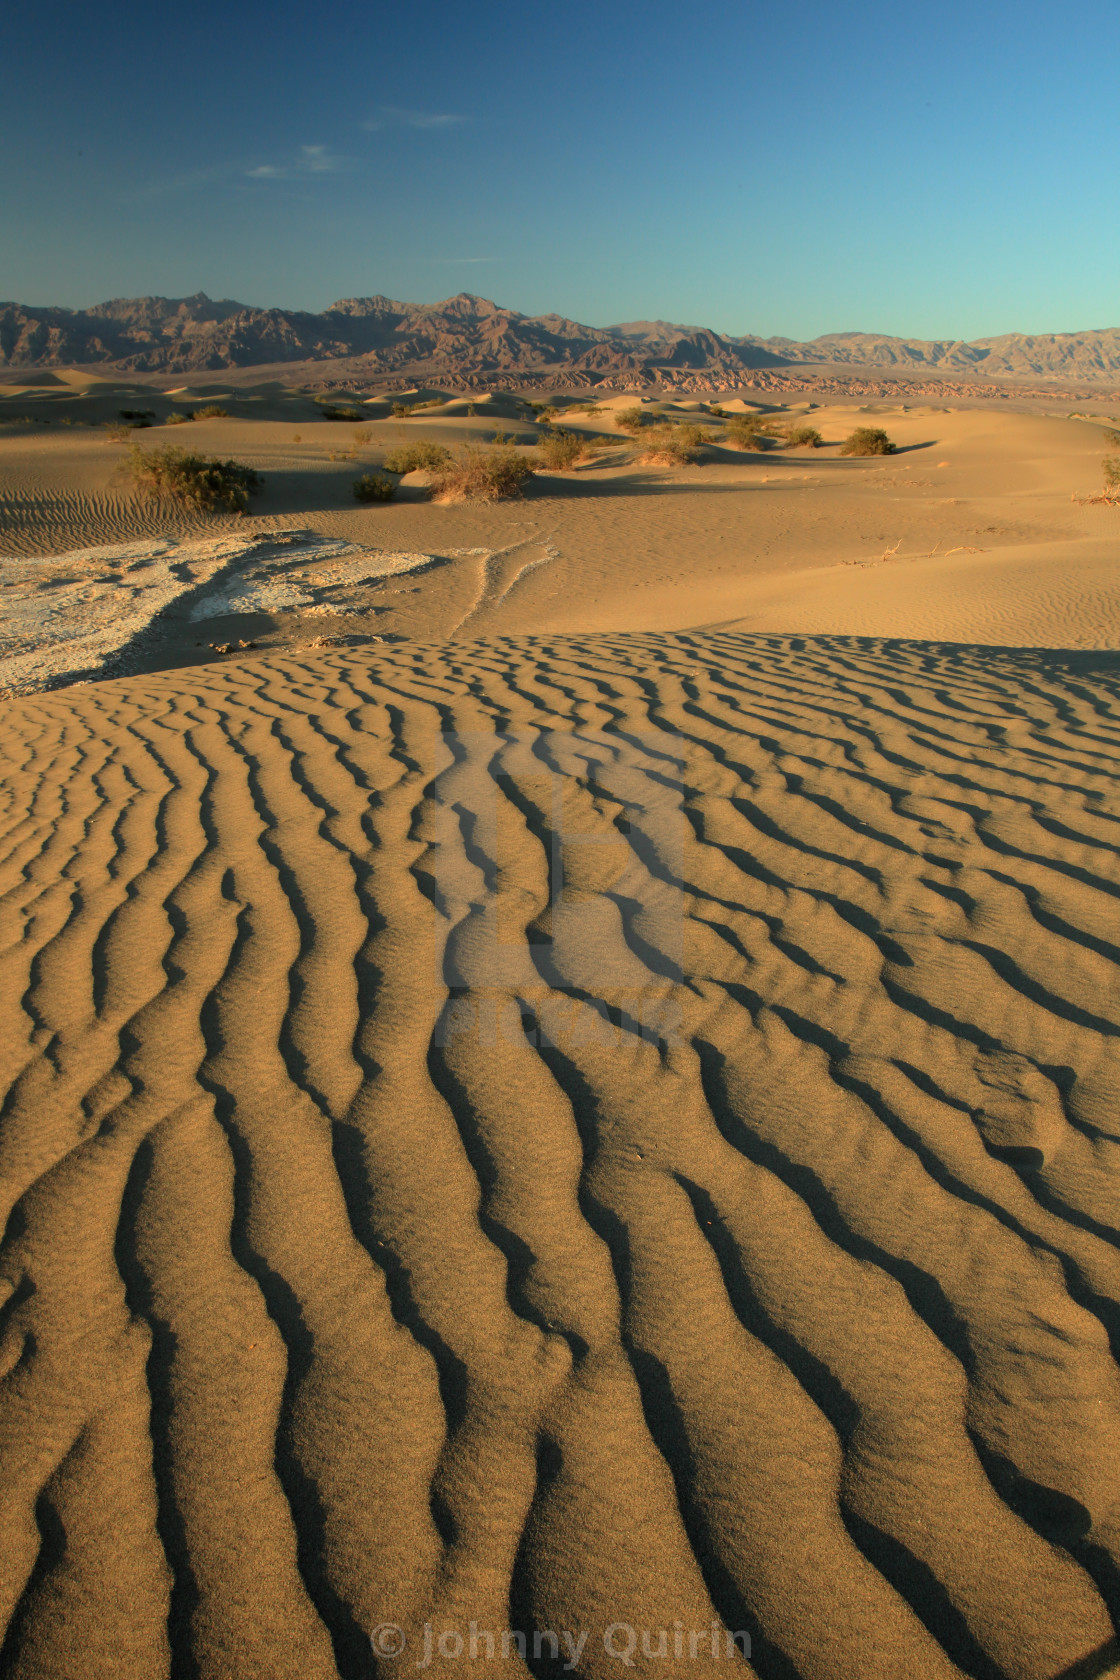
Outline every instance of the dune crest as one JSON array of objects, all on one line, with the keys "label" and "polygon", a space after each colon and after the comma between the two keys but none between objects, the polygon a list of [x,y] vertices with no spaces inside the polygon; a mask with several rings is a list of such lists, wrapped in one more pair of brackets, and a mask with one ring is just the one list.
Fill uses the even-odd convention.
[{"label": "dune crest", "polygon": [[[411,1673],[428,1631],[588,1629],[578,1673],[617,1675],[602,1630],[742,1629],[752,1655],[683,1657],[684,1668],[825,1680],[967,1675],[1032,1680],[1111,1671],[1120,1603],[1120,1372],[1118,849],[1116,658],[839,638],[694,634],[524,637],[273,658],[121,680],[8,704],[3,735],[3,1195],[0,1471],[6,1671],[21,1676],[367,1676],[372,1629],[393,1623],[410,1644],[376,1673]],[[431,1672],[526,1673],[499,1645],[492,1657],[433,1658]]]}]

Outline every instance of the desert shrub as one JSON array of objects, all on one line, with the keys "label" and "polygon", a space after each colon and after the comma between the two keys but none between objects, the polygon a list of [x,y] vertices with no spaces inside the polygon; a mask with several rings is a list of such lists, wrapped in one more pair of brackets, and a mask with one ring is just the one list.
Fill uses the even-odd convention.
[{"label": "desert shrub", "polygon": [[766,447],[766,441],[774,437],[774,426],[764,415],[748,413],[733,416],[728,422],[724,430],[722,441],[740,449],[759,451]]},{"label": "desert shrub", "polygon": [[645,448],[642,459],[651,464],[677,465],[696,462],[701,459],[704,445],[712,441],[712,434],[699,426],[687,423],[677,423],[647,429],[643,441]]},{"label": "desert shrub", "polygon": [[211,404],[193,412],[193,419],[197,420],[221,418],[229,417],[229,411],[221,405]]},{"label": "desert shrub", "polygon": [[155,417],[154,411],[148,410],[122,410],[118,411],[121,418],[127,421],[137,421],[150,420]]},{"label": "desert shrub", "polygon": [[400,446],[388,453],[382,463],[389,472],[401,475],[417,470],[436,470],[446,465],[451,459],[450,453],[444,446],[428,441],[419,440]]},{"label": "desert shrub", "polygon": [[521,496],[525,482],[533,473],[533,461],[506,443],[496,448],[484,449],[470,445],[466,446],[457,457],[432,473],[432,493],[435,500],[446,502],[464,500],[493,500]]},{"label": "desert shrub", "polygon": [[1120,494],[1120,456],[1112,456],[1103,458],[1102,465],[1105,493],[1111,495]]},{"label": "desert shrub", "polygon": [[791,427],[787,433],[786,442],[791,447],[819,447],[823,442],[822,434],[815,428],[806,425]]},{"label": "desert shrub", "polygon": [[655,417],[642,406],[635,407],[619,411],[615,415],[615,422],[619,428],[632,434],[636,434],[652,422]]},{"label": "desert shrub", "polygon": [[728,417],[728,412],[721,406],[717,404],[709,404],[709,413],[714,417],[723,419]]},{"label": "desert shrub", "polygon": [[174,412],[169,415],[164,423],[167,425],[177,425],[191,422],[195,417],[193,412]]},{"label": "desert shrub", "polygon": [[252,469],[236,461],[206,458],[169,446],[149,451],[133,446],[129,467],[135,483],[155,498],[206,511],[223,510],[242,514],[247,511],[248,497],[263,489],[263,478]]},{"label": "desert shrub", "polygon": [[323,406],[322,415],[324,419],[334,421],[362,421],[367,417],[359,407],[349,407]]},{"label": "desert shrub", "polygon": [[586,459],[590,452],[588,440],[570,431],[555,427],[540,439],[537,450],[542,465],[552,471],[570,471],[580,460]]},{"label": "desert shrub", "polygon": [[887,455],[896,452],[896,446],[889,438],[886,432],[880,428],[861,427],[854,430],[845,441],[841,448],[840,453],[847,456],[870,456]]},{"label": "desert shrub", "polygon": [[394,403],[391,408],[391,413],[394,418],[404,418],[415,414],[420,406],[419,404],[410,404]]},{"label": "desert shrub", "polygon": [[352,484],[352,492],[356,500],[364,504],[370,504],[389,501],[395,496],[397,488],[396,481],[384,473],[372,472],[361,476]]},{"label": "desert shrub", "polygon": [[371,442],[373,435],[372,429],[368,427],[355,428],[352,435],[356,443],[360,445],[365,445]]}]

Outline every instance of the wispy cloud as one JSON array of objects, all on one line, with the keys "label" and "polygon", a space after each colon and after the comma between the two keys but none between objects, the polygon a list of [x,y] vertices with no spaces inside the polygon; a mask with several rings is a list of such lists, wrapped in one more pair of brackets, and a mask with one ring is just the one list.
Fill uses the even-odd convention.
[{"label": "wispy cloud", "polygon": [[361,126],[366,130],[372,132],[394,127],[407,127],[420,130],[438,130],[460,125],[467,120],[463,115],[444,112],[433,112],[390,106],[380,106],[373,117],[369,118]]},{"label": "wispy cloud", "polygon": [[287,180],[296,179],[310,175],[338,173],[351,167],[354,160],[336,153],[324,145],[305,145],[300,147],[297,155],[286,164],[260,164],[244,171],[246,178],[258,180]]}]

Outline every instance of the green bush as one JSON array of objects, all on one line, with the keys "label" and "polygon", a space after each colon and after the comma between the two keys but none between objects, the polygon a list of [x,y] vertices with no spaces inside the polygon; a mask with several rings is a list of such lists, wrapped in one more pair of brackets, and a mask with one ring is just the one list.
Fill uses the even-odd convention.
[{"label": "green bush", "polygon": [[397,488],[396,481],[383,473],[373,472],[360,476],[352,485],[352,492],[356,500],[364,504],[370,504],[390,501],[395,496]]},{"label": "green bush", "polygon": [[154,498],[205,511],[224,510],[244,514],[247,510],[248,498],[263,488],[263,479],[254,470],[235,461],[206,458],[169,446],[145,452],[134,445],[131,453],[130,470],[135,483]]},{"label": "green bush", "polygon": [[362,409],[355,407],[346,407],[324,406],[321,411],[324,419],[334,421],[360,421],[365,420],[367,416]]},{"label": "green bush", "polygon": [[416,413],[421,405],[417,404],[411,404],[394,403],[391,408],[391,413],[394,418],[403,418],[408,417]]},{"label": "green bush", "polygon": [[167,425],[177,425],[191,422],[195,417],[192,411],[186,412],[174,412],[169,415],[164,423]]},{"label": "green bush", "polygon": [[442,502],[469,500],[492,500],[518,497],[523,494],[524,483],[533,474],[533,461],[506,443],[496,448],[484,449],[471,445],[466,446],[455,459],[433,473],[432,484],[433,499]]},{"label": "green bush", "polygon": [[876,456],[896,453],[896,447],[883,429],[862,427],[854,430],[845,441],[840,450],[841,455],[850,456]]},{"label": "green bush", "polygon": [[192,418],[198,420],[221,418],[229,417],[229,411],[221,405],[213,404],[194,411]]},{"label": "green bush", "polygon": [[384,458],[383,465],[390,472],[401,475],[417,470],[433,470],[441,468],[451,460],[450,453],[444,446],[431,442],[419,440],[412,443],[404,444],[389,452]]},{"label": "green bush", "polygon": [[785,440],[790,447],[809,447],[816,448],[821,446],[823,442],[822,434],[816,428],[806,425],[790,427]]},{"label": "green bush", "polygon": [[570,431],[555,426],[538,442],[537,453],[542,465],[552,471],[565,471],[573,469],[579,461],[586,459],[591,452],[588,440]]}]

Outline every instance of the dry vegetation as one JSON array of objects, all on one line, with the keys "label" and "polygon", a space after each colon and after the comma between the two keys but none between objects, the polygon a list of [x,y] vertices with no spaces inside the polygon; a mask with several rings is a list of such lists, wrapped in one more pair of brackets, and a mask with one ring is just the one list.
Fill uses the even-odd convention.
[{"label": "dry vegetation", "polygon": [[821,446],[823,442],[822,434],[814,427],[804,425],[802,426],[791,426],[786,436],[786,444],[790,447],[806,447],[817,448]]},{"label": "dry vegetation", "polygon": [[744,450],[759,451],[766,447],[766,440],[772,439],[775,434],[773,424],[760,414],[735,415],[727,424],[724,430],[722,441],[736,448]]},{"label": "dry vegetation", "polygon": [[645,408],[639,405],[629,409],[617,411],[614,418],[617,426],[624,431],[634,435],[641,431],[654,422],[656,417]]},{"label": "dry vegetation", "polygon": [[170,446],[147,451],[134,446],[130,455],[129,470],[134,483],[154,499],[174,502],[184,507],[205,511],[224,511],[243,514],[247,511],[249,497],[263,489],[263,478],[252,469],[236,461],[207,458]]},{"label": "dry vegetation", "polygon": [[352,484],[352,492],[356,500],[364,505],[391,501],[396,494],[397,484],[395,480],[382,472],[371,472],[361,476]]},{"label": "dry vegetation", "polygon": [[550,471],[570,471],[580,462],[590,457],[594,452],[591,440],[563,428],[555,427],[539,439],[536,452],[541,465]]},{"label": "dry vegetation", "polygon": [[841,455],[866,457],[892,454],[896,452],[896,446],[889,438],[885,430],[878,428],[861,427],[855,429],[845,441],[840,450]]},{"label": "dry vegetation", "polygon": [[705,446],[714,441],[712,432],[692,423],[674,423],[647,428],[644,433],[642,461],[647,464],[679,465],[699,463],[702,459]]},{"label": "dry vegetation", "polygon": [[[229,411],[223,406],[216,404],[211,404],[196,410],[176,411],[169,415],[164,423],[166,425],[178,425],[200,420],[223,418],[229,418]],[[136,420],[141,418],[137,415]]]},{"label": "dry vegetation", "polygon": [[502,442],[490,448],[467,445],[447,464],[433,471],[431,485],[433,499],[443,503],[470,500],[490,501],[521,496],[527,479],[533,475],[533,460],[508,443]]},{"label": "dry vegetation", "polygon": [[387,471],[402,476],[416,470],[437,470],[445,466],[451,459],[448,449],[434,442],[418,440],[397,447],[384,456],[383,465]]}]

